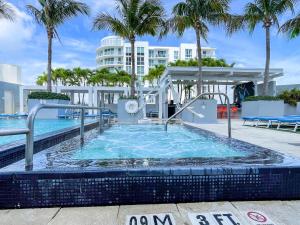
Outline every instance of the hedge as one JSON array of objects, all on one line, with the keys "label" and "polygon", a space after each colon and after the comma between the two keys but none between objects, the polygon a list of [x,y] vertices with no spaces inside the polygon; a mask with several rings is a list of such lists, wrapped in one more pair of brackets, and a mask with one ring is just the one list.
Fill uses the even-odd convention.
[{"label": "hedge", "polygon": [[300,102],[300,89],[293,89],[291,90],[287,90],[278,95],[279,98],[283,100],[284,100],[284,102],[290,105],[295,106],[297,105],[297,102]]},{"label": "hedge", "polygon": [[261,100],[272,101],[278,101],[282,100],[278,97],[274,96],[250,96],[246,97],[244,101],[257,101]]},{"label": "hedge", "polygon": [[64,94],[55,93],[49,92],[33,92],[28,95],[28,99],[49,99],[66,100],[70,100],[69,96],[68,96]]}]

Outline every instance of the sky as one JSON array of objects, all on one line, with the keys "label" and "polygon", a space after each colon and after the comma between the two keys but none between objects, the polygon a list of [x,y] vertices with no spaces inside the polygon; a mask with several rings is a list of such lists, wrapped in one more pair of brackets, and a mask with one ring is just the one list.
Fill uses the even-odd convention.
[{"label": "sky", "polygon": [[[4,63],[20,65],[22,69],[22,79],[24,84],[31,84],[35,83],[36,77],[47,69],[47,36],[44,28],[36,23],[31,15],[29,15],[26,9],[27,4],[38,6],[38,0],[7,0],[14,8],[17,16],[14,23],[4,20],[0,20],[0,63]],[[80,16],[71,19],[59,27],[58,30],[62,44],[55,40],[53,50],[53,68],[61,67],[66,68],[81,67],[96,68],[96,48],[99,47],[100,40],[107,35],[112,35],[111,31],[92,31],[92,22],[98,12],[107,12],[115,15],[115,4],[114,0],[81,0],[91,6],[91,14],[89,17],[85,16]],[[209,31],[208,42],[202,45],[217,48],[216,54],[218,58],[224,58],[229,63],[235,63],[236,67],[247,67],[264,68],[265,62],[265,33],[260,23],[251,35],[246,31],[240,31],[228,37],[224,31],[224,27],[209,27]],[[276,68],[283,68],[285,73],[284,77],[278,79],[278,84],[300,84],[300,37],[289,41],[286,35],[278,34],[276,29],[273,29],[271,37],[271,67]],[[161,40],[156,37],[145,36],[138,39],[142,40],[149,41],[151,45],[158,45],[177,46],[182,42],[191,43],[195,43],[195,35],[193,30],[187,30],[182,37],[178,37],[174,34],[170,34]],[[236,13],[242,13],[244,5],[248,1],[240,0],[232,0],[231,5],[231,12]],[[172,8],[179,0],[161,0],[169,16]],[[280,23],[292,17],[291,13],[287,13],[280,18]],[[300,14],[300,7],[297,7],[295,11]]]}]

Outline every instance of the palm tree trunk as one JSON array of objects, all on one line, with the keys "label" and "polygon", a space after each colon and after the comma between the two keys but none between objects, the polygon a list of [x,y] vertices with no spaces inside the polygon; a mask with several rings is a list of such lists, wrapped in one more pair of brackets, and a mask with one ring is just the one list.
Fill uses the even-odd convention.
[{"label": "palm tree trunk", "polygon": [[132,69],[131,73],[132,71],[131,80],[131,97],[135,96],[135,82],[136,78],[135,71],[135,38],[133,38],[130,40],[131,46],[131,65]]},{"label": "palm tree trunk", "polygon": [[196,29],[197,46],[198,65],[199,70],[198,72],[199,74],[197,84],[197,95],[201,94],[202,92],[203,80],[202,63],[202,57],[201,46],[200,33],[199,29]]},{"label": "palm tree trunk", "polygon": [[270,26],[266,26],[266,58],[265,70],[264,77],[263,94],[264,96],[268,95],[269,83],[269,77],[270,61]]},{"label": "palm tree trunk", "polygon": [[52,69],[52,45],[53,31],[49,30],[48,31],[48,59],[47,76],[47,91],[50,92],[52,91],[52,83],[51,85],[52,79],[51,79],[52,77],[52,73],[51,75]]}]

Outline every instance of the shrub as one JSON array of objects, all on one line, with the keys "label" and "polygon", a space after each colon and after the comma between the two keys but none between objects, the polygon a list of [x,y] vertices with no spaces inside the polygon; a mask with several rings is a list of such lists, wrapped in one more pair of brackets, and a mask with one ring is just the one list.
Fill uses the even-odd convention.
[{"label": "shrub", "polygon": [[68,96],[64,94],[55,93],[49,92],[33,92],[28,95],[28,99],[49,99],[66,100],[70,100],[69,96]]},{"label": "shrub", "polygon": [[272,101],[277,101],[282,100],[278,97],[274,96],[250,96],[246,97],[244,101],[257,101],[261,100]]},{"label": "shrub", "polygon": [[120,96],[119,99],[122,100],[138,100],[138,97],[136,96]]},{"label": "shrub", "polygon": [[300,102],[300,89],[292,89],[291,91],[287,90],[278,95],[279,98],[283,100],[284,100],[284,102],[290,105],[295,106],[297,105],[297,102]]}]

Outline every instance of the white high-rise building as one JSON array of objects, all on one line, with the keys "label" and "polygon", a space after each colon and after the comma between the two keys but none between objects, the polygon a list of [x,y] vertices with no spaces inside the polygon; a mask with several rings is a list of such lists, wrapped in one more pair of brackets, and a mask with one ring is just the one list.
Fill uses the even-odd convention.
[{"label": "white high-rise building", "polygon": [[[166,65],[171,62],[175,62],[177,60],[186,60],[193,59],[197,57],[197,49],[196,44],[181,43],[179,47],[155,46],[150,46],[148,42],[144,41],[135,41],[136,63],[136,74],[140,77],[144,75],[148,74],[149,70],[157,65]],[[102,39],[100,43],[100,46],[97,50],[97,56],[96,58],[98,69],[107,68],[111,71],[114,71],[115,69],[128,71],[126,72],[131,73],[131,50],[130,43],[126,42],[121,38],[117,36],[109,36]],[[202,47],[202,51],[203,57],[215,58],[215,48],[206,47]]]}]

